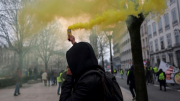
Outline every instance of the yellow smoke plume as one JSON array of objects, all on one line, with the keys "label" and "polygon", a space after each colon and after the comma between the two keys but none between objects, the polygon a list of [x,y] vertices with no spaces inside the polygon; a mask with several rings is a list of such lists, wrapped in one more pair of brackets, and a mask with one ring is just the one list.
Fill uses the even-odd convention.
[{"label": "yellow smoke plume", "polygon": [[[126,20],[129,15],[133,15],[136,16],[140,13],[144,13],[145,14],[152,11],[156,13],[163,13],[163,12],[166,7],[166,5],[165,0],[35,0],[35,2],[31,2],[26,5],[19,11],[19,15],[18,16],[20,25],[23,26],[27,23],[29,23],[27,19],[31,18],[31,20],[29,20],[31,23],[32,28],[27,31],[35,32],[39,31],[41,28],[45,27],[51,22],[60,18],[63,18],[68,19],[81,16],[86,14],[89,18],[95,18],[85,23],[75,23],[67,28],[74,30],[77,29],[91,29],[94,25],[99,25],[103,28],[110,25],[116,24],[117,22],[121,22]],[[83,22],[83,18],[82,21]]]},{"label": "yellow smoke plume", "polygon": [[68,27],[68,29],[73,29],[71,30],[80,29],[90,29],[94,26],[96,25],[100,25],[104,27],[108,26],[109,25],[114,24],[120,21],[121,22],[126,20],[129,15],[132,15],[137,16],[141,13],[146,14],[149,12],[153,11],[154,13],[158,13],[162,14],[164,11],[166,7],[166,3],[165,0],[119,0],[120,5],[119,9],[110,9],[106,11],[103,12],[102,15],[98,15],[93,19],[88,22],[84,23],[76,23]]},{"label": "yellow smoke plume", "polygon": [[76,17],[80,16],[84,14],[88,14],[89,17],[94,17],[94,15],[101,13],[105,10],[109,9],[108,3],[104,0],[35,0],[34,2],[30,2],[25,5],[19,12],[19,16],[18,14],[19,19],[19,23],[23,26],[27,21],[26,17],[31,17],[32,19],[33,24],[37,30],[37,27],[41,27],[37,25],[40,24],[42,25],[40,26],[45,26],[49,23],[53,21],[62,17],[68,19],[72,17]]}]

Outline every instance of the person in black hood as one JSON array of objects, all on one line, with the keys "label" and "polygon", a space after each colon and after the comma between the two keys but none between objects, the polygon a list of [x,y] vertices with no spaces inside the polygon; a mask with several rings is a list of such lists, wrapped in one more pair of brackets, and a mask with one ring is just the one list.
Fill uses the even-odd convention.
[{"label": "person in black hood", "polygon": [[136,99],[135,94],[135,83],[134,70],[134,69],[132,65],[127,79],[127,83],[129,86],[130,91],[133,97],[133,101],[134,100]]},{"label": "person in black hood", "polygon": [[[68,50],[66,54],[67,62],[69,67],[67,71],[67,76],[63,84],[62,85],[62,90],[59,101],[104,101],[103,92],[103,87],[102,83],[101,78],[102,77],[97,74],[92,74],[81,77],[83,74],[90,70],[95,70],[99,68],[97,59],[96,58],[93,50],[90,44],[85,42],[82,42],[78,43],[74,43],[72,47]],[[71,39],[70,41],[72,41]]]}]

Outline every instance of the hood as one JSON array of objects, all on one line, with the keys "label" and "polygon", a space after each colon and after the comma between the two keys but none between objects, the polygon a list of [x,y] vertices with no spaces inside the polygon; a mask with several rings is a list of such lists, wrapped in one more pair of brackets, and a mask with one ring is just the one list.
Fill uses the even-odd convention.
[{"label": "hood", "polygon": [[68,65],[71,71],[74,78],[77,79],[87,71],[90,70],[97,69],[98,67],[98,62],[96,57],[95,56],[92,46],[88,43],[84,42],[80,42],[75,44],[67,51],[66,56]]},{"label": "hood", "polygon": [[134,70],[133,64],[130,69],[130,70]]}]

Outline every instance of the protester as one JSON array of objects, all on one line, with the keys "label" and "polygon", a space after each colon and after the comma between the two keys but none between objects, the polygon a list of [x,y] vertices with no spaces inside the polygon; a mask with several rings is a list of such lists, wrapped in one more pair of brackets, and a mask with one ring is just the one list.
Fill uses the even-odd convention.
[{"label": "protester", "polygon": [[[104,92],[102,84],[101,76],[95,73],[93,73],[90,75],[83,76],[84,73],[91,70],[95,70],[99,68],[97,59],[92,48],[90,44],[83,42],[77,43],[76,44],[74,40],[71,39],[74,39],[74,36],[72,36],[71,35],[70,40],[74,45],[67,51],[66,56],[69,67],[67,71],[67,76],[63,84],[62,85],[62,90],[61,94],[60,99],[59,101],[100,101],[104,101],[104,95],[103,97]],[[83,78],[80,77],[84,76],[83,77]]]},{"label": "protester", "polygon": [[133,101],[134,100],[136,99],[135,92],[135,83],[134,70],[133,66],[132,65],[129,73],[129,74],[127,78],[127,83],[129,86],[130,91],[133,97]]},{"label": "protester", "polygon": [[32,79],[32,70],[33,69],[29,68],[29,78]]},{"label": "protester", "polygon": [[157,74],[158,78],[158,82],[160,83],[160,90],[162,90],[162,86],[164,86],[164,91],[166,91],[166,77],[165,72],[162,71],[162,69],[160,69]]},{"label": "protester", "polygon": [[47,86],[47,76],[46,69],[42,75],[42,80],[44,81],[44,85]]},{"label": "protester", "polygon": [[148,67],[146,67],[146,82],[147,86],[150,80],[150,68]]},{"label": "protester", "polygon": [[[42,69],[40,72],[40,78],[43,73],[44,73]],[[43,81],[41,77],[41,83]]]},{"label": "protester", "polygon": [[53,86],[54,84],[54,73],[52,69],[51,71],[51,80]]},{"label": "protester", "polygon": [[122,80],[123,78],[124,72],[122,68],[120,71],[121,77]]},{"label": "protester", "polygon": [[37,80],[37,68],[35,66],[34,71],[34,80]]},{"label": "protester", "polygon": [[51,77],[51,73],[49,69],[47,75],[48,82],[48,86],[50,86]]},{"label": "protester", "polygon": [[154,76],[153,74],[154,80],[156,82],[157,82],[157,78],[158,68],[156,67],[153,68],[153,72]]},{"label": "protester", "polygon": [[20,71],[18,67],[15,73],[14,77],[16,84],[15,93],[14,91],[14,96],[16,96],[20,95],[20,84],[21,78],[22,76]]},{"label": "protester", "polygon": [[66,71],[62,70],[59,74],[58,78],[57,76],[58,83],[58,87],[57,94],[60,95],[60,89],[62,84],[65,79],[66,78],[62,78],[62,74]]},{"label": "protester", "polygon": [[114,68],[114,76],[116,76],[117,72],[116,68],[115,70]]},{"label": "protester", "polygon": [[53,72],[54,76],[54,85],[57,85],[57,78],[59,75],[58,71],[54,70]]},{"label": "protester", "polygon": [[129,75],[130,69],[128,69],[126,74],[127,78]]}]

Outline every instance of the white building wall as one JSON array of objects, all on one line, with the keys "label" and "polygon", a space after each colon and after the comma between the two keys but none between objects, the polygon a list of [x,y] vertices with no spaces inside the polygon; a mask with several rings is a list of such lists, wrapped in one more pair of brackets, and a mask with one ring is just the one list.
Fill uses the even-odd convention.
[{"label": "white building wall", "polygon": [[[152,18],[152,14],[150,14],[150,20],[147,25],[148,27],[150,24],[151,28],[151,32],[152,38],[149,38],[149,42],[153,42],[153,53],[151,53],[151,56],[155,58],[154,59],[155,63],[159,62],[157,60],[158,55],[160,60],[162,60],[163,56],[163,54],[166,58],[166,62],[170,62],[169,57],[169,55],[167,54],[172,53],[173,55],[174,65],[177,66],[178,66],[177,62],[177,58],[175,52],[180,49],[178,47],[174,48],[175,45],[176,47],[175,36],[174,31],[177,30],[179,31],[180,30],[179,15],[178,9],[177,0],[174,0],[174,2],[170,3],[170,1],[167,2],[168,7],[163,15],[159,16],[161,17],[162,24],[162,28],[163,32],[161,33],[159,33],[159,29],[158,24],[159,20],[157,19],[160,17],[156,16],[154,17],[156,18]],[[164,19],[165,14],[168,14],[169,20],[169,22],[170,28],[168,29],[165,28],[165,17]],[[173,24],[172,11],[173,10],[176,9],[176,17],[178,22],[177,24]],[[170,48],[168,47],[167,36],[169,33],[171,36],[171,40],[172,48]],[[153,27],[152,25],[154,21],[156,24],[156,29],[157,35],[153,35]],[[160,40],[161,37],[164,37],[164,48],[166,49],[161,49],[161,45]],[[155,40],[158,39],[158,50],[160,51],[156,51],[155,44]],[[180,34],[179,35],[180,37]]]}]

